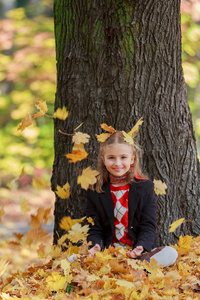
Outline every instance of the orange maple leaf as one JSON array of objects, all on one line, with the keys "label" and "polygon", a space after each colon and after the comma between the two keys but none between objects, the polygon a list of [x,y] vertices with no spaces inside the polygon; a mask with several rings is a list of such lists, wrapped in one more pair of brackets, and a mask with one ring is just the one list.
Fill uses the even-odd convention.
[{"label": "orange maple leaf", "polygon": [[82,175],[78,176],[77,183],[80,184],[83,189],[87,190],[91,184],[92,185],[95,184],[97,182],[97,178],[96,178],[99,174],[100,173],[96,170],[92,170],[91,167],[86,167],[88,168],[84,169],[83,168]]},{"label": "orange maple leaf", "polygon": [[22,119],[22,121],[18,127],[17,130],[19,130],[23,131],[24,129],[32,124],[32,116],[29,114],[28,113],[24,119]]},{"label": "orange maple leaf", "polygon": [[116,131],[112,126],[108,126],[107,124],[103,123],[102,125],[101,123],[101,128],[105,130],[106,131],[113,133],[117,132]]},{"label": "orange maple leaf", "polygon": [[73,150],[72,153],[70,153],[66,154],[66,156],[69,160],[70,164],[71,162],[73,163],[77,163],[75,162],[80,161],[84,159],[88,156],[88,154],[85,150],[83,151],[82,151],[78,149],[79,150]]}]

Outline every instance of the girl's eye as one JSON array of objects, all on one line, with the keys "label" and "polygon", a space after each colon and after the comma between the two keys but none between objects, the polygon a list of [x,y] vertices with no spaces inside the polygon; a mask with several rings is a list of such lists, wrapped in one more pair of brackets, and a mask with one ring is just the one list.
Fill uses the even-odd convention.
[{"label": "girl's eye", "polygon": [[123,155],[122,159],[126,159],[125,155],[124,157]]}]

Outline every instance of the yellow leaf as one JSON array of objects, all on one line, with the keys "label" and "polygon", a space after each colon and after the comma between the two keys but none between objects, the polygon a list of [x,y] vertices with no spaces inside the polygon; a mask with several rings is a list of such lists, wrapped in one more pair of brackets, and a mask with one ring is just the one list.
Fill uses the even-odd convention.
[{"label": "yellow leaf", "polygon": [[48,110],[48,108],[45,100],[39,100],[41,101],[37,101],[35,105],[36,107],[36,108],[40,110],[41,115],[45,115],[45,114]]},{"label": "yellow leaf", "polygon": [[0,259],[0,276],[2,276],[6,269],[9,263],[9,262],[4,259]]},{"label": "yellow leaf", "polygon": [[74,224],[71,228],[71,230],[70,230],[68,235],[67,235],[70,240],[74,243],[76,243],[80,240],[85,240],[88,234],[87,233],[89,229],[89,225],[80,226],[82,225],[79,223]]},{"label": "yellow leaf", "polygon": [[185,219],[184,218],[180,218],[180,219],[174,222],[170,225],[170,228],[168,232],[174,232],[176,228],[180,226],[184,221]]},{"label": "yellow leaf", "polygon": [[66,283],[66,281],[65,277],[54,271],[52,272],[52,276],[48,276],[46,279],[46,282],[48,286],[51,291],[55,291],[58,292],[59,290],[63,291]]},{"label": "yellow leaf", "polygon": [[128,144],[133,145],[134,145],[134,141],[133,138],[124,131],[122,131],[124,138],[124,139]]},{"label": "yellow leaf", "polygon": [[68,117],[69,113],[66,109],[66,107],[62,107],[64,108],[58,108],[54,113],[53,117],[56,118],[63,120],[64,120]]},{"label": "yellow leaf", "polygon": [[5,213],[3,206],[0,210],[0,223],[2,223],[1,217],[5,214]]},{"label": "yellow leaf", "polygon": [[155,180],[153,181],[154,185],[154,190],[157,196],[158,195],[160,195],[158,194],[162,195],[166,194],[167,185],[160,180]]},{"label": "yellow leaf", "polygon": [[28,200],[27,200],[23,197],[21,196],[19,200],[20,202],[21,213],[24,214],[29,211],[30,211],[30,209],[28,205]]},{"label": "yellow leaf", "polygon": [[85,151],[84,144],[80,143],[81,144],[74,144],[72,150],[72,154],[74,150],[78,150],[84,152]]},{"label": "yellow leaf", "polygon": [[106,141],[112,134],[110,133],[103,133],[99,135],[96,135],[96,137],[98,141],[98,142],[102,142],[102,143]]},{"label": "yellow leaf", "polygon": [[95,184],[97,181],[96,175],[97,177],[99,174],[100,173],[96,170],[92,170],[91,167],[86,167],[88,168],[84,169],[83,168],[82,175],[78,176],[77,183],[80,184],[83,189],[87,190],[91,184],[92,185]]},{"label": "yellow leaf", "polygon": [[24,129],[32,124],[32,116],[30,114],[26,115],[26,117],[24,119],[23,118],[21,123],[18,127],[17,130],[19,130],[23,131]]},{"label": "yellow leaf", "polygon": [[92,218],[90,217],[88,217],[87,220],[92,226],[94,226],[94,222]]},{"label": "yellow leaf", "polygon": [[139,126],[143,124],[141,123],[145,122],[142,120],[143,118],[144,117],[140,118],[131,130],[132,131],[128,132],[128,135],[132,137],[136,137],[138,133],[139,129]]},{"label": "yellow leaf", "polygon": [[61,188],[58,184],[57,186],[57,190],[54,192],[62,199],[64,199],[69,198],[70,192],[70,186],[68,182],[62,187]]},{"label": "yellow leaf", "polygon": [[72,278],[70,275],[70,271],[71,265],[70,267],[70,262],[65,259],[61,260],[61,267],[64,271],[64,274],[66,278],[66,280],[69,284],[71,282]]},{"label": "yellow leaf", "polygon": [[80,132],[76,132],[73,137],[72,140],[72,142],[76,144],[80,144],[80,143],[84,144],[89,142],[90,136],[88,134]]},{"label": "yellow leaf", "polygon": [[106,131],[113,133],[117,132],[116,131],[112,126],[108,126],[107,124],[103,123],[102,125],[101,123],[101,128],[105,130]]},{"label": "yellow leaf", "polygon": [[84,151],[78,150],[73,150],[72,153],[70,153],[66,154],[66,156],[69,160],[70,164],[71,162],[73,163],[77,163],[75,162],[80,161],[86,158],[87,158],[88,154],[84,149]]},{"label": "yellow leaf", "polygon": [[45,256],[45,250],[46,246],[44,244],[40,244],[38,250],[37,251],[39,259],[40,258],[44,258]]},{"label": "yellow leaf", "polygon": [[70,216],[66,216],[64,217],[63,217],[60,223],[60,224],[61,229],[63,229],[67,231],[71,229],[72,225],[74,225],[76,223],[82,223],[83,221],[83,219],[74,219],[72,220]]},{"label": "yellow leaf", "polygon": [[48,187],[49,184],[48,183],[44,178],[33,178],[32,183],[33,187],[39,190]]},{"label": "yellow leaf", "polygon": [[115,283],[120,286],[130,289],[132,289],[132,291],[135,287],[133,283],[134,282],[130,282],[122,279],[123,280],[117,280]]}]

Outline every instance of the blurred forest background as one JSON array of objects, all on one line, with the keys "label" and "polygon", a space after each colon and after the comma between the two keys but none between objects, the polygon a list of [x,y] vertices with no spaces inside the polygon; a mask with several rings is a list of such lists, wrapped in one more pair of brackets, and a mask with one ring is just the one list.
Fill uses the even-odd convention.
[{"label": "blurred forest background", "polygon": [[[33,125],[27,128],[22,132],[17,130],[18,125],[25,116],[36,112],[35,103],[39,100],[46,100],[49,109],[48,114],[52,117],[54,110],[54,100],[56,88],[56,67],[53,12],[53,0],[0,0],[0,124],[0,197],[1,201],[0,208],[9,202],[13,202],[13,197],[20,202],[16,191],[23,189],[25,198],[34,196],[33,202],[42,205],[47,201],[53,203],[54,196],[50,189],[50,179],[54,155],[53,146],[53,119],[47,116],[34,120]],[[197,143],[198,152],[200,156],[200,0],[181,0],[182,40],[182,55],[184,75],[188,90],[188,98],[193,120]],[[19,176],[23,167],[26,175],[19,180],[12,180]],[[30,186],[28,191],[33,194],[26,196],[26,186]],[[41,191],[37,192],[30,191],[30,187],[35,189]],[[45,191],[42,195],[41,189]]]}]

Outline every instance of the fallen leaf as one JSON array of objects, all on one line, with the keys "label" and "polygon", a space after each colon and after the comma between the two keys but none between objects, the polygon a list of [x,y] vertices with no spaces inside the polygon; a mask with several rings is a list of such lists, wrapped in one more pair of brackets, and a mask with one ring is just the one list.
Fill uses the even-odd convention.
[{"label": "fallen leaf", "polygon": [[64,276],[61,275],[57,272],[53,271],[52,274],[52,276],[48,276],[46,279],[46,282],[50,290],[53,291],[58,292],[60,290],[64,290],[65,284],[66,284],[66,280]]}]

